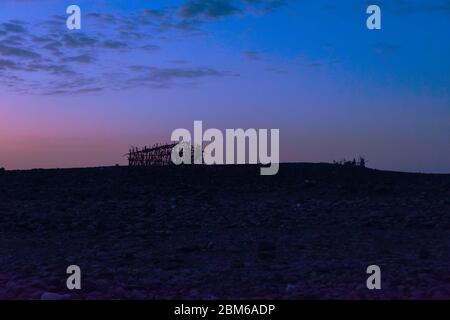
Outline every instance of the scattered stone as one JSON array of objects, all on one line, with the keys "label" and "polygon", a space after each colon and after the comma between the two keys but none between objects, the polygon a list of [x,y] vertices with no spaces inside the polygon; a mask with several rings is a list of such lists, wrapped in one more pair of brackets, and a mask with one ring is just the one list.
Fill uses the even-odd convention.
[{"label": "scattered stone", "polygon": [[266,252],[270,251],[274,251],[276,250],[276,246],[272,243],[267,241],[261,241],[258,247],[258,251],[262,251]]},{"label": "scattered stone", "polygon": [[52,292],[43,292],[41,296],[41,300],[65,300],[70,299],[70,295],[68,294],[60,294]]},{"label": "scattered stone", "polygon": [[231,267],[233,269],[239,269],[244,267],[245,265],[243,261],[239,259],[232,261],[230,268]]},{"label": "scattered stone", "polygon": [[264,241],[260,243],[258,247],[258,251],[257,255],[259,259],[264,260],[272,260],[276,258],[276,247],[273,243],[266,241]]},{"label": "scattered stone", "polygon": [[419,257],[420,259],[425,260],[430,259],[431,255],[430,251],[424,247],[422,247],[419,252]]},{"label": "scattered stone", "polygon": [[[263,179],[257,175],[248,179],[245,166],[239,174],[225,166],[211,167],[161,168],[98,170],[94,169],[21,172],[9,171],[0,178],[0,249],[1,255],[0,298],[57,300],[72,299],[291,299],[312,298],[317,299],[450,298],[449,278],[443,263],[448,260],[448,237],[450,210],[448,192],[440,187],[450,186],[450,176],[402,174],[368,170],[359,172],[335,168],[335,173],[315,169],[315,165],[282,167],[278,176]],[[383,291],[367,291],[365,269],[370,264],[381,265]],[[82,290],[66,290],[66,269],[69,264],[79,264],[82,269]],[[351,185],[367,190],[368,195],[350,192],[343,196],[339,193],[338,185],[349,191]],[[389,186],[386,195],[374,195],[372,186]],[[314,188],[301,190],[306,179],[318,181]],[[419,196],[424,189],[429,194],[426,202]],[[218,187],[215,191],[208,190],[212,180]],[[422,183],[425,178],[432,180],[430,184]]]},{"label": "scattered stone", "polygon": [[170,197],[169,204],[169,205],[172,210],[175,209],[176,209],[177,205],[176,198],[172,197],[171,199]]},{"label": "scattered stone", "polygon": [[298,289],[298,285],[296,284],[287,284],[285,291],[288,294],[290,294],[294,292]]},{"label": "scattered stone", "polygon": [[201,251],[201,247],[200,247],[196,245],[187,245],[189,246],[184,246],[177,249],[177,252],[180,253],[191,253]]}]

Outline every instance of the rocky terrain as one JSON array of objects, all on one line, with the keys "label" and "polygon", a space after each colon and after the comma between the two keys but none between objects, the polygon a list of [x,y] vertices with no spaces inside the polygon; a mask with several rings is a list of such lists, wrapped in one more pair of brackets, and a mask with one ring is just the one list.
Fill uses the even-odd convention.
[{"label": "rocky terrain", "polygon": [[[200,166],[133,168],[123,167],[53,170],[9,171],[0,172],[0,298],[13,299],[313,299],[450,299],[450,175],[407,174],[325,164],[282,164],[277,176],[259,176],[259,166]],[[66,287],[66,267],[73,264],[80,265],[82,272],[82,289],[70,291]],[[366,289],[366,267],[373,264],[381,266],[382,290]]]}]

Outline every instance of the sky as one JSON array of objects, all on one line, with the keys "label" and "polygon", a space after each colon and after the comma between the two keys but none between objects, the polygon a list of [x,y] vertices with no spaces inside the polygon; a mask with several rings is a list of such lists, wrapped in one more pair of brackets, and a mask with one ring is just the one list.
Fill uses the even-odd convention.
[{"label": "sky", "polygon": [[[368,159],[368,167],[400,171],[450,173],[450,0],[388,0],[368,2],[364,0],[322,1],[292,0],[184,0],[177,1],[110,0],[0,0],[0,167],[11,169],[81,167],[126,164],[125,154],[131,146],[141,146],[170,141],[171,132],[179,127],[193,130],[193,120],[203,120],[203,128],[280,128],[280,156],[282,162],[329,162],[361,155]],[[369,30],[366,26],[368,4],[375,4],[381,7],[382,30]],[[81,30],[68,30],[66,8],[73,3],[81,7]]]}]

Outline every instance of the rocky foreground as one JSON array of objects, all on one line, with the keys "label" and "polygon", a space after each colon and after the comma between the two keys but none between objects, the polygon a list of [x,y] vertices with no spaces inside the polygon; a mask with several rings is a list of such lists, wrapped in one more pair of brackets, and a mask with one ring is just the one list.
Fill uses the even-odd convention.
[{"label": "rocky foreground", "polygon": [[[428,299],[450,299],[450,175],[405,174],[323,164],[284,164],[276,176],[260,176],[257,166],[204,166],[136,168],[121,167],[84,169],[18,171],[0,172],[0,299],[112,299],[121,298],[144,299],[381,299],[385,298]],[[382,274],[382,290],[366,289],[366,267],[373,264],[380,265]],[[82,269],[82,289],[70,291],[66,286],[66,268],[74,263]]]}]

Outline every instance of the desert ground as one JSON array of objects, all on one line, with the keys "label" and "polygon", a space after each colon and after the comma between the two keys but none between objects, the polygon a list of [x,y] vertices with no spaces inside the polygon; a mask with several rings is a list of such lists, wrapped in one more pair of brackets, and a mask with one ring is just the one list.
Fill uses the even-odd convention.
[{"label": "desert ground", "polygon": [[[139,168],[121,167],[16,171],[0,172],[0,298],[5,299],[436,299],[450,299],[450,175],[413,174],[381,171],[357,167],[326,164],[282,164],[277,176],[259,176],[259,166],[174,166]],[[66,286],[66,267],[79,264],[82,274],[82,290],[68,290]],[[366,267],[374,264],[381,267],[381,290],[368,290],[366,286]]]}]

